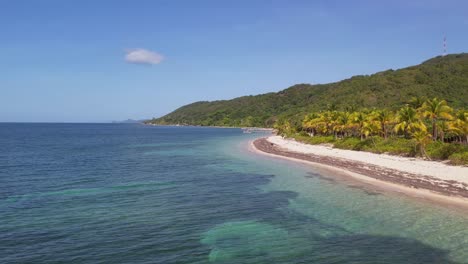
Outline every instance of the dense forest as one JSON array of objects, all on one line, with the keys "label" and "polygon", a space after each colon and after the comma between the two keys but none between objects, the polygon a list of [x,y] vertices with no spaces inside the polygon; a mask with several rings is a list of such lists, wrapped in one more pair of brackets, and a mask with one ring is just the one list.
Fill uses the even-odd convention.
[{"label": "dense forest", "polygon": [[304,116],[312,112],[323,110],[335,110],[352,112],[356,110],[378,108],[394,111],[404,106],[410,98],[444,98],[453,109],[467,108],[468,102],[468,54],[462,53],[436,57],[426,61],[419,65],[397,70],[389,70],[370,75],[354,77],[334,83],[313,85],[307,84],[298,84],[279,92],[252,96],[246,96],[228,100],[208,102],[197,102],[182,107],[162,117],[146,121],[152,124],[172,124],[209,126],[272,127],[277,121],[288,120],[290,124],[300,130]]}]

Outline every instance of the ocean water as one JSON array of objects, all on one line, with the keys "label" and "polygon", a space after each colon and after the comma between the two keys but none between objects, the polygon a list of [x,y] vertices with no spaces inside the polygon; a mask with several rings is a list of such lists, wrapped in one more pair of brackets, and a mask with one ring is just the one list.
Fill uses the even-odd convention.
[{"label": "ocean water", "polygon": [[384,193],[331,177],[325,177],[313,168],[288,161],[255,154],[247,150],[248,142],[262,134],[244,134],[238,129],[193,128],[187,127],[154,127],[135,124],[0,124],[0,263],[393,263],[468,263],[468,212],[392,193]]}]

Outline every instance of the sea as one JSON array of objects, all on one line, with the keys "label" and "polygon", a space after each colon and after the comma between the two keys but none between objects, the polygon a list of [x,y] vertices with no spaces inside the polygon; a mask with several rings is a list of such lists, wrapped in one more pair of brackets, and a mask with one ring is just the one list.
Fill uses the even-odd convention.
[{"label": "sea", "polygon": [[245,134],[239,129],[191,127],[148,126],[140,124],[91,124],[1,123],[0,128],[0,263],[273,263],[389,263],[468,263],[468,215],[467,211],[395,193],[381,191],[325,174],[308,165],[259,154],[249,150],[249,142],[268,133]]}]

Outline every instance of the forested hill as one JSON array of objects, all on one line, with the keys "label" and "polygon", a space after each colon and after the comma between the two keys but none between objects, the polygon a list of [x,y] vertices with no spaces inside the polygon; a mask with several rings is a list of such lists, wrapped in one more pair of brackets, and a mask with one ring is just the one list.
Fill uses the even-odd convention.
[{"label": "forested hill", "polygon": [[429,98],[437,97],[445,100],[454,108],[468,108],[468,53],[462,53],[436,57],[426,61],[419,65],[397,70],[389,70],[370,75],[360,75],[334,83],[313,85],[307,84],[298,84],[276,93],[240,97],[235,99],[209,102],[196,102],[182,107],[160,118],[150,120],[146,123],[161,124],[176,124],[214,126],[248,126],[271,127],[278,118],[286,118],[301,120],[308,112],[329,109],[356,109],[377,107],[394,109],[400,107],[412,97]]}]

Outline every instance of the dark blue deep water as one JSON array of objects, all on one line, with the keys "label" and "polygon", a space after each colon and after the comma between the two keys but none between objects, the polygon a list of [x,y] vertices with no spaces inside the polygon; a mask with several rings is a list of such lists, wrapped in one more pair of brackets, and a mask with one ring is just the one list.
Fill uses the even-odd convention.
[{"label": "dark blue deep water", "polygon": [[244,134],[238,129],[193,128],[185,127],[155,127],[136,124],[0,124],[0,263],[393,263],[468,263],[468,216],[463,212],[394,194],[386,194],[324,176],[312,168],[255,154],[248,150],[249,141],[262,134]]}]

